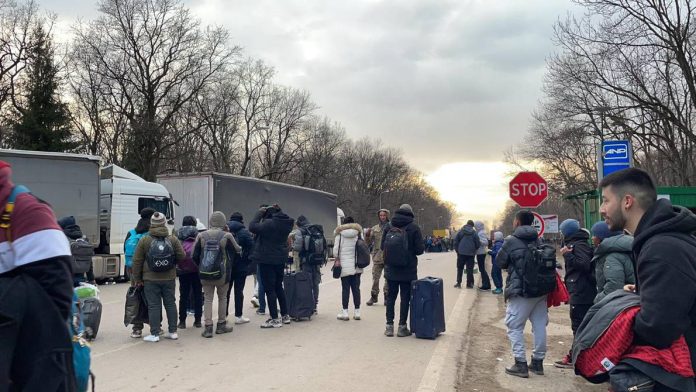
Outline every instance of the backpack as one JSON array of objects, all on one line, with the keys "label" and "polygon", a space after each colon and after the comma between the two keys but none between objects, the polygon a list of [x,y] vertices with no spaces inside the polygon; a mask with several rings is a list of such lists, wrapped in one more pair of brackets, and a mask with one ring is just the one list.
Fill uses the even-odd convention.
[{"label": "backpack", "polygon": [[83,392],[87,391],[90,377],[92,381],[92,390],[94,390],[94,375],[90,372],[91,360],[91,350],[87,341],[82,312],[80,304],[76,294],[74,294],[72,304],[72,316],[69,325],[69,329],[72,340],[73,351],[72,356],[73,361],[72,366],[76,384],[76,391]]},{"label": "backpack", "polygon": [[225,252],[221,245],[221,242],[225,235],[225,231],[220,231],[215,238],[211,238],[208,232],[205,232],[200,235],[203,247],[199,267],[199,277],[203,280],[220,280],[224,275],[224,270]]},{"label": "backpack", "polygon": [[141,238],[148,233],[139,233],[141,234],[136,233],[135,228],[129,231],[130,235],[126,241],[124,245],[125,262],[127,267],[132,267],[132,260],[138,243]]},{"label": "backpack", "polygon": [[385,236],[384,244],[383,248],[385,264],[390,266],[399,267],[406,267],[409,263],[408,242],[408,235],[404,229],[394,227],[390,227],[388,231],[384,234]]},{"label": "backpack", "polygon": [[533,298],[548,294],[552,292],[556,289],[557,281],[556,274],[556,251],[554,247],[548,244],[542,244],[530,243],[525,253],[524,260],[524,264],[520,273],[522,280],[523,296],[529,298]]},{"label": "backpack", "polygon": [[72,256],[72,264],[73,274],[82,274],[87,273],[92,265],[92,256],[94,256],[94,249],[91,243],[83,239],[70,240],[70,247]]},{"label": "backpack", "polygon": [[22,185],[15,185],[12,190],[4,210],[0,216],[0,227],[6,231],[6,237],[8,242],[12,241],[10,228],[11,224],[11,216],[14,210],[15,201],[18,195],[24,193],[30,193],[29,189]]},{"label": "backpack", "polygon": [[153,235],[151,244],[146,257],[150,271],[158,273],[161,272],[165,272],[175,268],[176,262],[175,251],[170,239],[166,237],[154,237]]},{"label": "backpack", "polygon": [[324,235],[323,227],[320,225],[314,224],[316,225],[310,225],[303,229],[302,230],[303,239],[304,243],[301,258],[306,261],[309,265],[322,265],[326,263],[327,257],[326,259],[327,244]]},{"label": "backpack", "polygon": [[355,255],[356,264],[356,268],[360,268],[363,269],[369,266],[371,259],[370,251],[369,247],[366,242],[362,237],[359,237],[356,243],[355,250],[356,254]]},{"label": "backpack", "polygon": [[183,261],[177,264],[177,271],[181,274],[189,273],[198,272],[198,268],[193,261],[192,257],[195,245],[195,239],[188,238],[182,242],[182,246],[185,253],[185,257]]}]

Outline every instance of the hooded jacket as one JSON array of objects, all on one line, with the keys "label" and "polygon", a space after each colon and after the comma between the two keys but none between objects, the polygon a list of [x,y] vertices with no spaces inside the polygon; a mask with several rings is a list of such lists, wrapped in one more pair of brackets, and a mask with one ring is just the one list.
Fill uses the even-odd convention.
[{"label": "hooded jacket", "polygon": [[593,304],[597,292],[596,282],[593,275],[594,271],[592,262],[593,256],[593,251],[589,243],[590,234],[585,230],[580,230],[564,239],[564,245],[570,246],[573,250],[564,255],[566,273],[565,274],[565,284],[570,295],[570,304]]},{"label": "hooded jacket", "polygon": [[[419,227],[414,222],[414,214],[410,211],[406,209],[398,209],[395,213],[391,221],[384,229],[385,233],[390,230],[392,226],[403,230],[407,233],[408,247],[410,258],[409,262],[405,267],[400,267],[385,265],[385,275],[387,280],[398,281],[400,282],[417,280],[418,255],[423,255],[425,248],[423,238]],[[381,242],[381,249],[384,249],[384,243],[387,236],[383,236]]]},{"label": "hooded jacket", "polygon": [[83,238],[83,234],[79,225],[76,224],[76,219],[72,216],[67,216],[69,217],[64,217],[58,220],[58,223],[67,237],[72,240],[75,240]]},{"label": "hooded jacket", "polygon": [[183,248],[176,236],[169,234],[168,229],[164,226],[152,226],[149,231],[149,235],[142,237],[138,243],[133,258],[133,264],[132,269],[134,282],[155,281],[167,281],[176,279],[176,268],[173,268],[168,271],[162,272],[151,272],[146,258],[153,240],[153,237],[168,238],[174,248],[176,263],[181,262],[186,256]]},{"label": "hooded jacket", "polygon": [[485,227],[484,223],[480,221],[475,221],[475,227],[480,244],[476,252],[477,255],[486,254],[488,249],[488,236],[485,231]]},{"label": "hooded jacket", "polygon": [[472,256],[476,255],[481,245],[479,237],[474,227],[469,225],[465,225],[457,234],[455,238],[455,248],[458,255],[467,256]]},{"label": "hooded jacket", "polygon": [[301,215],[297,218],[296,224],[298,229],[293,232],[292,241],[292,250],[298,253],[299,257],[301,258],[300,263],[304,263],[304,254],[302,253],[305,249],[305,236],[308,236],[307,227],[311,225],[308,219],[305,216]]},{"label": "hooded jacket", "polygon": [[257,236],[256,238],[253,251],[250,258],[253,263],[276,265],[283,265],[287,262],[288,254],[288,237],[293,228],[294,220],[284,213],[279,210],[272,214],[270,218],[263,219],[267,211],[259,210],[249,225],[249,231]]},{"label": "hooded jacket", "polygon": [[516,296],[524,296],[523,285],[523,279],[519,271],[523,270],[526,253],[528,249],[528,245],[538,241],[538,234],[535,228],[531,226],[518,226],[512,235],[506,238],[502,247],[495,257],[495,261],[500,268],[508,271],[504,293],[505,301]]},{"label": "hooded jacket", "polygon": [[635,284],[635,275],[631,257],[631,253],[633,237],[621,234],[621,235],[605,238],[595,250],[592,263],[594,264],[597,289],[597,294],[595,298],[594,303],[601,301],[604,297],[614,291],[621,290],[627,284]]},{"label": "hooded jacket", "polygon": [[[254,246],[254,240],[252,235],[242,222],[235,220],[230,220],[228,223],[229,230],[236,238],[237,242],[241,248],[241,256],[238,260],[238,262],[233,265],[232,272],[241,271],[248,271],[250,263],[250,255]],[[253,271],[254,274],[257,271]]]},{"label": "hooded jacket", "polygon": [[661,349],[668,347],[683,334],[691,350],[692,365],[696,363],[696,240],[693,235],[696,230],[696,216],[684,207],[673,206],[669,200],[660,199],[644,214],[636,230],[633,244],[634,264],[637,276],[637,291],[640,295],[641,309],[637,315],[633,327],[638,340],[645,344]]},{"label": "hooded jacket", "polygon": [[378,212],[378,220],[379,218],[379,213],[386,212],[387,216],[387,220],[383,223],[381,222],[374,226],[370,229],[368,234],[367,239],[368,246],[371,246],[371,250],[372,260],[374,264],[384,264],[384,258],[382,248],[382,237],[385,229],[390,221],[390,211],[385,209],[380,209]]},{"label": "hooded jacket", "polygon": [[362,273],[362,269],[356,268],[356,248],[357,242],[361,235],[362,231],[362,227],[356,223],[349,223],[337,227],[335,231],[335,238],[334,242],[336,251],[336,255],[340,261],[341,265],[341,277],[349,276]]}]

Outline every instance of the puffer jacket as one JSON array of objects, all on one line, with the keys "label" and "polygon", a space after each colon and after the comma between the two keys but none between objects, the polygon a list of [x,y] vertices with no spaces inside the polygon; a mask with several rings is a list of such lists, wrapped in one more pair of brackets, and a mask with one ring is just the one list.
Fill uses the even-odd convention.
[{"label": "puffer jacket", "polygon": [[137,245],[133,259],[133,282],[176,280],[176,268],[163,272],[152,272],[149,267],[146,258],[154,237],[168,238],[172,245],[175,252],[176,263],[181,262],[186,256],[184,249],[177,237],[169,234],[168,228],[162,226],[150,227],[149,235],[141,238]]},{"label": "puffer jacket", "polygon": [[287,261],[289,249],[288,242],[288,238],[293,229],[294,224],[294,220],[284,213],[278,210],[269,217],[264,218],[265,211],[259,211],[249,225],[249,231],[256,235],[254,246],[250,259],[253,263],[275,265],[285,265]]},{"label": "puffer jacket", "polygon": [[[409,263],[405,266],[401,267],[393,266],[385,264],[385,276],[387,280],[398,281],[400,282],[417,280],[418,255],[423,255],[425,248],[423,238],[419,227],[414,222],[414,217],[413,213],[405,209],[398,209],[395,213],[393,218],[389,224],[385,228],[385,233],[391,229],[391,226],[404,230],[407,234],[408,246],[410,257]],[[386,238],[383,234],[381,246],[383,250]]]},{"label": "puffer jacket", "polygon": [[594,303],[601,301],[604,297],[614,291],[621,290],[627,284],[636,284],[635,275],[631,257],[633,237],[624,234],[604,239],[596,249],[594,255],[592,262],[595,267],[595,276],[597,287],[597,294],[595,298]]},{"label": "puffer jacket", "polygon": [[[228,223],[229,230],[236,238],[237,242],[241,248],[241,255],[233,266],[233,272],[246,270],[248,271],[250,263],[250,255],[253,249],[254,243],[253,237],[244,224],[238,221],[230,220]],[[254,274],[257,271],[253,271]]]},{"label": "puffer jacket", "polygon": [[563,240],[565,245],[572,247],[572,251],[564,255],[565,267],[566,271],[565,276],[565,283],[570,296],[570,304],[593,304],[597,291],[592,261],[593,257],[593,251],[589,243],[590,234],[583,229]]},{"label": "puffer jacket", "polygon": [[495,257],[495,261],[501,269],[507,269],[508,273],[504,293],[505,301],[516,296],[524,296],[523,285],[523,277],[519,274],[524,265],[525,255],[528,249],[528,245],[538,241],[538,235],[536,229],[531,226],[521,226],[516,228],[513,234],[506,238],[502,247]]},{"label": "puffer jacket", "polygon": [[455,238],[455,248],[458,255],[472,256],[476,255],[480,246],[480,240],[476,231],[473,226],[465,225],[457,234]]},{"label": "puffer jacket", "polygon": [[349,223],[337,227],[335,231],[335,238],[334,243],[336,247],[336,255],[340,261],[341,265],[341,277],[344,277],[362,273],[362,269],[356,267],[356,244],[362,232],[362,228],[359,224],[353,223]]},{"label": "puffer jacket", "polygon": [[484,223],[480,221],[475,221],[475,227],[479,240],[480,245],[476,253],[477,255],[486,254],[488,250],[488,245],[489,241],[488,236],[485,231],[485,227]]}]

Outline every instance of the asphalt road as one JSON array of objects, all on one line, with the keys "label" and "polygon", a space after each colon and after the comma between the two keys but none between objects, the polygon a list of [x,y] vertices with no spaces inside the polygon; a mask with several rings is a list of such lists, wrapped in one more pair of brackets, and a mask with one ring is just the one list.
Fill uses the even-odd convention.
[{"label": "asphalt road", "polygon": [[[453,288],[456,262],[454,253],[425,254],[420,257],[419,276],[437,276],[445,279],[445,307],[448,331],[435,340],[384,336],[385,308],[382,302],[372,307],[362,305],[362,320],[338,321],[336,316],[341,306],[341,282],[332,278],[328,266],[324,271],[320,292],[319,315],[308,322],[296,322],[279,329],[263,330],[258,327],[265,318],[256,315],[248,300],[251,296],[253,277],[247,279],[245,312],[251,323],[234,327],[234,332],[209,339],[200,337],[201,329],[191,327],[193,317],[189,317],[189,329],[179,330],[179,341],[163,339],[158,343],[148,343],[129,337],[130,329],[123,326],[123,313],[127,284],[100,286],[104,308],[98,337],[93,343],[93,367],[98,391],[276,391],[450,391],[456,388],[462,346],[469,322],[468,315],[476,296],[475,290],[461,290]],[[371,285],[371,268],[367,269],[361,280],[362,303],[368,299]]]}]

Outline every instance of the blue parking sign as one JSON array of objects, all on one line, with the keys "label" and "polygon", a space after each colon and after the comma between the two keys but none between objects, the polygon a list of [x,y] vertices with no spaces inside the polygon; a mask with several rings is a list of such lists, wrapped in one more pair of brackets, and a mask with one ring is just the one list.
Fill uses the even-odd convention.
[{"label": "blue parking sign", "polygon": [[601,170],[602,178],[614,172],[627,168],[632,167],[632,153],[630,141],[624,140],[608,140],[602,142],[602,149]]}]

